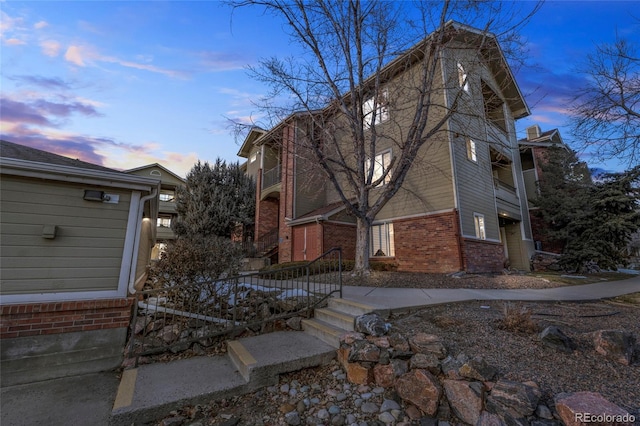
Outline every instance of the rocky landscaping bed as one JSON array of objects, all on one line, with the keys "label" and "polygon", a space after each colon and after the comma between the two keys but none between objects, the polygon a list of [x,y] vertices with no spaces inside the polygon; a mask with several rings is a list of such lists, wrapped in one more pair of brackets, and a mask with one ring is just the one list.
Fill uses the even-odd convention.
[{"label": "rocky landscaping bed", "polygon": [[[279,385],[248,395],[205,405],[186,407],[158,423],[164,425],[367,425],[528,424],[537,426],[573,424],[567,420],[585,407],[606,406],[610,413],[633,415],[640,425],[640,349],[636,341],[640,336],[640,309],[637,296],[625,296],[616,300],[584,303],[536,303],[470,302],[436,306],[394,316],[386,321],[392,326],[382,337],[356,333],[344,339],[338,360],[325,367],[283,375]],[[550,326],[556,328],[551,332],[541,333]]]}]

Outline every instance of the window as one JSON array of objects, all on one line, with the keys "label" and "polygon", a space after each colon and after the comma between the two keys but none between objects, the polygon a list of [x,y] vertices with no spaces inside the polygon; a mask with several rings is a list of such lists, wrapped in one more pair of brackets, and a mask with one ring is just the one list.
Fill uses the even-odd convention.
[{"label": "window", "polygon": [[474,162],[477,162],[477,158],[476,145],[475,141],[469,138],[468,138],[466,143],[467,155],[468,159]]},{"label": "window", "polygon": [[157,227],[159,227],[170,228],[171,224],[171,217],[169,216],[164,216],[162,217],[158,217],[157,222]]},{"label": "window", "polygon": [[372,225],[371,230],[371,240],[370,245],[371,251],[370,256],[387,257],[391,257],[395,256],[393,223],[383,223],[385,224]]},{"label": "window", "polygon": [[[365,128],[368,128],[381,123],[389,119],[388,104],[388,92],[384,91],[379,94],[376,105],[373,97],[364,102],[363,107],[363,115]],[[375,110],[375,120],[373,116]]]},{"label": "window", "polygon": [[159,195],[159,200],[162,201],[166,202],[170,202],[174,201],[175,195],[174,191],[168,190],[161,190],[160,194]]},{"label": "window", "polygon": [[465,92],[469,93],[470,91],[467,73],[465,71],[463,67],[459,62],[457,65],[458,75],[459,85]]},{"label": "window", "polygon": [[486,233],[485,226],[484,215],[478,213],[474,213],[474,220],[476,237],[483,240],[486,239]]},{"label": "window", "polygon": [[258,153],[258,151],[255,151],[255,152],[251,154],[250,159],[250,163],[254,163],[257,159]]},{"label": "window", "polygon": [[[388,150],[376,155],[373,162],[373,173],[372,182],[375,182],[382,177],[389,167],[391,162],[391,150]],[[390,179],[390,172],[385,177],[376,187],[378,187],[389,183]],[[367,169],[368,174],[369,169]]]}]

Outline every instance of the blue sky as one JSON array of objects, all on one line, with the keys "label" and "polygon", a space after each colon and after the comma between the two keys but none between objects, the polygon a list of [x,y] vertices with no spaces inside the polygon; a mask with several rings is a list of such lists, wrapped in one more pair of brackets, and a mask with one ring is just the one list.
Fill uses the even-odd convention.
[{"label": "blue sky", "polygon": [[[118,169],[126,169],[157,162],[184,176],[198,159],[211,162],[218,157],[234,162],[239,148],[229,130],[227,118],[260,121],[260,112],[253,104],[268,90],[247,75],[246,66],[255,65],[260,58],[292,53],[281,24],[257,10],[245,9],[234,12],[218,3],[210,1],[175,2],[73,1],[0,1],[1,28],[0,65],[0,127],[3,139]],[[545,130],[559,127],[566,141],[571,141],[565,129],[567,101],[585,81],[572,70],[597,43],[612,42],[616,33],[640,43],[640,1],[607,2],[603,1],[547,1],[522,33],[527,42],[530,63],[537,65],[518,71],[516,78],[532,110],[532,116],[516,123],[520,138],[527,126],[537,122]],[[623,165],[612,161],[601,165],[590,160],[589,165],[620,171]]]}]

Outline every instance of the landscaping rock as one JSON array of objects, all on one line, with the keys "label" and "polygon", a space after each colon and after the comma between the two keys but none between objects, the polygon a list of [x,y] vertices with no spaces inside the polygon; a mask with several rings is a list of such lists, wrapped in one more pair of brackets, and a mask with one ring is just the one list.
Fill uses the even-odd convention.
[{"label": "landscaping rock", "polygon": [[633,424],[630,418],[630,414],[625,410],[607,400],[598,393],[592,392],[579,392],[575,393],[564,393],[556,395],[555,399],[556,411],[566,426],[571,426],[588,425],[592,426],[616,424],[620,425]]},{"label": "landscaping rock", "polygon": [[539,336],[542,343],[547,346],[565,353],[571,353],[576,347],[573,341],[567,336],[556,326],[548,326],[541,332]]},{"label": "landscaping rock", "polygon": [[298,331],[302,330],[302,317],[293,317],[286,320],[286,325],[290,328],[294,330]]},{"label": "landscaping rock", "polygon": [[624,365],[630,365],[633,359],[633,354],[635,342],[633,335],[627,332],[618,330],[601,330],[594,333],[594,340],[595,350],[600,354],[608,358]]},{"label": "landscaping rock", "polygon": [[387,349],[391,347],[388,336],[375,337],[373,336],[367,336],[367,341],[382,349]]},{"label": "landscaping rock", "polygon": [[442,394],[442,389],[437,379],[430,373],[426,370],[419,369],[415,369],[403,375],[396,380],[396,391],[401,398],[412,403],[427,415],[432,416],[437,413],[440,398]]},{"label": "landscaping rock", "polygon": [[487,411],[506,417],[510,417],[513,419],[519,419],[532,415],[536,409],[541,395],[539,388],[523,383],[505,380],[499,380],[493,387],[487,399],[486,404]]},{"label": "landscaping rock", "polygon": [[373,368],[355,362],[353,363],[348,361],[349,352],[349,348],[340,348],[337,352],[337,357],[346,373],[348,382],[365,385],[374,382]]},{"label": "landscaping rock", "polygon": [[393,333],[388,336],[388,340],[390,344],[396,351],[405,352],[410,352],[410,347],[408,342],[405,337],[398,333]]},{"label": "landscaping rock", "polygon": [[431,353],[425,354],[418,353],[411,358],[409,362],[409,369],[424,369],[428,370],[433,374],[439,374],[441,370],[440,367],[440,362],[437,357],[437,356]]},{"label": "landscaping rock", "polygon": [[478,382],[473,382],[450,380],[444,380],[444,390],[450,406],[456,416],[464,422],[469,424],[474,425],[478,422],[483,406],[484,399],[483,394],[483,385]]},{"label": "landscaping rock", "polygon": [[364,334],[358,332],[352,331],[351,331],[344,333],[340,338],[340,345],[344,344],[349,345],[353,344],[355,341],[360,340],[364,340],[365,338]]},{"label": "landscaping rock", "polygon": [[353,343],[350,350],[348,360],[350,362],[378,362],[380,357],[380,348],[375,345],[364,340],[360,340]]},{"label": "landscaping rock", "polygon": [[374,378],[376,385],[384,387],[392,387],[394,383],[396,376],[394,369],[392,364],[388,364],[384,365],[383,364],[379,364],[374,367],[373,372]]},{"label": "landscaping rock", "polygon": [[372,314],[367,314],[356,317],[355,322],[355,331],[359,332],[376,337],[377,336],[382,336],[386,334],[388,330],[388,326],[386,322],[376,313],[370,313]]},{"label": "landscaping rock", "polygon": [[447,352],[439,336],[420,332],[416,334],[409,339],[409,345],[412,351],[416,353],[421,353],[425,354],[430,353],[436,355],[439,359],[443,359],[447,356]]},{"label": "landscaping rock", "polygon": [[507,426],[503,419],[497,415],[486,411],[482,411],[480,415],[478,420],[475,424],[475,426]]},{"label": "landscaping rock", "polygon": [[459,374],[463,377],[469,378],[481,381],[488,381],[492,380],[495,376],[497,372],[496,368],[488,364],[482,357],[476,357],[465,362],[459,369]]}]

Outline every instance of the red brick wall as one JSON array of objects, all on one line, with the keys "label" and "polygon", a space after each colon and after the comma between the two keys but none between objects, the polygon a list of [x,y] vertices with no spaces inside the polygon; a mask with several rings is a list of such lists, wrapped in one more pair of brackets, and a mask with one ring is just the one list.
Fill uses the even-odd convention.
[{"label": "red brick wall", "polygon": [[466,272],[478,273],[499,272],[504,269],[504,252],[502,244],[498,242],[493,242],[471,239],[464,239],[463,244],[463,249]]},{"label": "red brick wall", "polygon": [[330,223],[323,223],[323,251],[327,251],[335,247],[340,247],[342,250],[342,258],[346,260],[355,260],[356,228],[355,224],[353,225]]},{"label": "red brick wall", "polygon": [[256,240],[260,240],[265,235],[278,228],[278,222],[279,200],[271,198],[266,199],[261,201],[257,200],[256,211]]},{"label": "red brick wall", "polygon": [[543,219],[536,215],[535,210],[531,212],[530,216],[532,231],[534,241],[540,241],[542,246],[542,251],[554,253],[561,254],[564,246],[562,242],[555,241],[551,241],[546,235],[546,228],[547,226]]},{"label": "red brick wall", "polygon": [[4,305],[0,307],[1,316],[0,321],[0,339],[21,337],[105,329],[127,327],[129,326],[134,298],[81,301],[73,301]]},{"label": "red brick wall", "polygon": [[395,258],[398,265],[398,271],[442,273],[455,272],[461,270],[463,265],[460,250],[457,217],[456,211],[410,219],[394,221],[395,247]]},{"label": "red brick wall", "polygon": [[278,259],[279,263],[289,262],[292,261],[292,233],[291,228],[286,223],[285,218],[293,218],[294,208],[293,204],[294,184],[294,161],[295,157],[294,148],[294,136],[295,128],[290,125],[283,128],[282,143],[282,153],[281,188],[279,218],[279,233],[280,239]]}]

